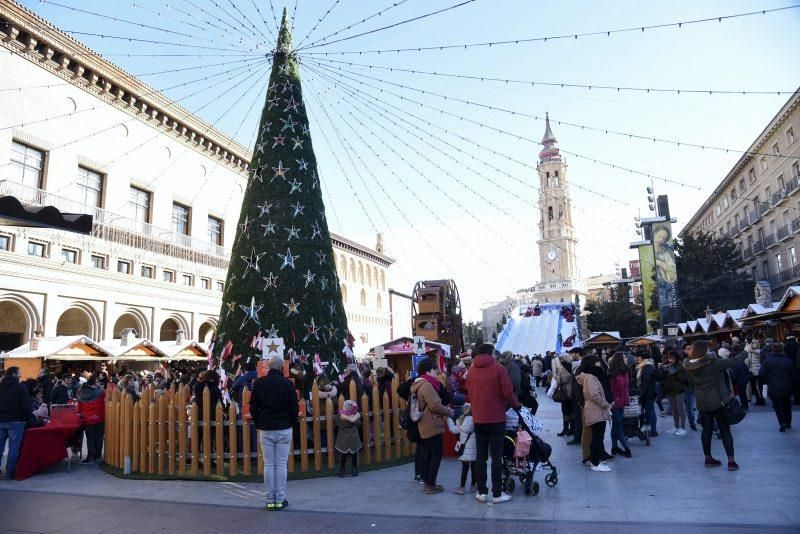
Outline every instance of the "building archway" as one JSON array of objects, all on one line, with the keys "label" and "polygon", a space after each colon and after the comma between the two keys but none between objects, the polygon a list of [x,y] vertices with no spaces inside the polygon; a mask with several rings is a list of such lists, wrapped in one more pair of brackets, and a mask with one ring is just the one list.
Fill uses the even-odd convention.
[{"label": "building archway", "polygon": [[20,346],[30,337],[31,326],[29,318],[24,307],[17,303],[12,301],[0,301],[0,351],[6,351],[14,349]]},{"label": "building archway", "polygon": [[341,287],[341,293],[343,302],[347,302],[347,286],[344,284],[342,284]]},{"label": "building archway", "polygon": [[216,323],[209,319],[201,324],[198,333],[198,337],[197,341],[201,343],[210,343],[211,339],[216,332],[217,328]]},{"label": "building archway", "polygon": [[115,339],[120,339],[122,330],[130,328],[134,329],[138,337],[144,337],[144,329],[140,318],[129,312],[121,314],[115,323],[112,332],[112,337]]},{"label": "building archway", "polygon": [[57,322],[56,329],[56,336],[67,336],[84,335],[96,340],[95,331],[92,319],[88,311],[82,307],[75,306],[68,309],[62,313]]},{"label": "building archway", "polygon": [[159,330],[159,341],[173,341],[177,339],[177,332],[180,328],[186,333],[187,337],[190,335],[190,331],[184,318],[178,315],[172,315],[163,321]]}]

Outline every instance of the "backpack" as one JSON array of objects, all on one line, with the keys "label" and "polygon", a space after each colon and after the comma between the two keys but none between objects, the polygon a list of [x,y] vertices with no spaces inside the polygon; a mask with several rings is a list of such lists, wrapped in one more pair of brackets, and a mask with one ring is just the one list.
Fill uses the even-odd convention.
[{"label": "backpack", "polygon": [[411,430],[422,417],[422,411],[420,411],[417,395],[412,393],[410,396],[408,405],[401,415],[399,423],[401,428],[405,430]]}]

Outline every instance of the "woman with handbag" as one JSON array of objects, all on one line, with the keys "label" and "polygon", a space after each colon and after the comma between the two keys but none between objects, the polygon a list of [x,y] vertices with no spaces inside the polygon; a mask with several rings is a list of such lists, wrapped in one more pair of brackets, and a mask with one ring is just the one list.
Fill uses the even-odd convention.
[{"label": "woman with handbag", "polygon": [[744,351],[732,358],[724,359],[708,354],[708,344],[704,341],[696,341],[686,350],[688,357],[683,363],[694,389],[697,407],[700,414],[702,429],[701,440],[707,468],[720,466],[721,462],[711,457],[711,446],[714,423],[716,422],[728,459],[728,471],[736,471],[739,467],[734,458],[734,447],[730,424],[735,424],[739,420],[732,420],[730,410],[736,407],[741,408],[725,384],[725,375],[730,368],[744,361],[748,354]]},{"label": "woman with handbag", "polygon": [[570,360],[565,364],[561,357],[554,357],[552,360],[552,380],[548,395],[553,401],[561,404],[561,408],[563,420],[563,426],[561,431],[556,435],[561,436],[570,436],[575,434],[575,429],[572,428],[572,398],[571,391],[572,373],[564,366],[567,365],[571,366],[571,359],[567,354],[565,357]]},{"label": "woman with handbag", "polygon": [[[617,352],[609,359],[609,365],[610,383],[613,397],[612,410],[612,424],[611,431],[612,455],[621,454],[627,458],[631,458],[632,454],[627,442],[623,428],[623,419],[625,407],[629,405],[629,385],[630,377],[624,354],[621,352]],[[621,445],[621,448],[616,445]]]}]

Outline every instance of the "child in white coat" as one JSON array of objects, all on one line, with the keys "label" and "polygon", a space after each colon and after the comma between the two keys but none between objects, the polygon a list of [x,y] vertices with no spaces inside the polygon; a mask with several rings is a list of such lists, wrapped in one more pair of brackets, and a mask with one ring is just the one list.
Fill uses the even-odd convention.
[{"label": "child in white coat", "polygon": [[465,404],[463,415],[455,421],[451,418],[447,418],[448,427],[450,432],[459,435],[459,440],[456,445],[457,452],[463,443],[464,448],[458,459],[462,462],[461,476],[459,487],[455,489],[455,493],[462,495],[465,493],[465,487],[467,478],[467,474],[471,472],[471,491],[473,492],[477,490],[475,479],[476,445],[476,439],[470,405]]}]

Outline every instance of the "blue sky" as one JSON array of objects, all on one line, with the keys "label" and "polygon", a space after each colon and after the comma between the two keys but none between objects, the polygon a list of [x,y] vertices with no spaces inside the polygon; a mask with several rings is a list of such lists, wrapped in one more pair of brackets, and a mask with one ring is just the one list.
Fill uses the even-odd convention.
[{"label": "blue sky", "polygon": [[[459,152],[415,128],[408,134],[344,91],[323,77],[360,74],[479,103],[569,122],[701,144],[746,149],[789,96],[636,94],[610,91],[527,86],[387,72],[355,66],[341,66],[352,72],[323,75],[318,60],[306,60],[303,65],[304,95],[312,116],[312,134],[329,205],[331,229],[371,246],[376,228],[386,233],[386,247],[398,260],[391,283],[397,290],[410,292],[416,280],[448,277],[457,280],[467,319],[478,319],[481,304],[538,281],[538,197],[534,167],[540,147],[362,86],[363,97],[376,106],[373,95],[398,108],[396,115],[413,121],[406,111],[503,155],[495,155],[432,127],[424,127],[463,151]],[[327,58],[374,65],[523,80],[642,87],[793,91],[800,85],[800,8],[771,14],[657,30],[505,46]],[[257,51],[271,49],[260,34],[270,35],[253,2],[235,1],[244,16],[223,0],[137,0],[108,2],[61,0],[57,3],[188,34],[176,35],[72,11],[47,2],[25,0],[23,4],[64,30],[182,43],[185,47],[124,41],[81,35],[75,37],[134,75],[190,67],[197,69],[141,77],[159,90],[237,68],[208,80],[165,91],[176,100],[205,87],[209,89],[180,102],[230,135],[249,147],[263,102],[267,65],[251,75],[243,66],[260,67]],[[478,0],[457,9],[385,31],[314,49],[318,51],[348,51],[463,43],[599,31],[725,15],[791,5],[786,1],[550,2]],[[629,259],[628,242],[634,239],[633,218],[645,205],[646,178],[567,155],[582,274],[609,273]],[[655,180],[656,192],[669,195],[673,215],[686,222],[740,155],[628,139],[553,124],[562,149],[696,186],[700,190]],[[366,82],[511,133],[540,140],[544,122],[455,102],[362,78]],[[392,4],[392,2],[340,0],[305,43],[312,42]],[[340,36],[348,36],[452,5],[457,1],[409,0]],[[334,1],[298,0],[294,42],[303,38]],[[255,0],[274,33],[270,2]],[[344,177],[348,176],[370,216],[365,215]],[[373,156],[347,122],[375,149],[381,160]],[[283,5],[294,8],[295,1],[273,2],[278,18]],[[223,52],[193,48],[203,46],[234,49],[221,58]],[[324,109],[335,121],[338,133],[327,120]],[[130,57],[126,54],[156,54],[148,57]],[[204,57],[166,56],[193,53]]]}]

